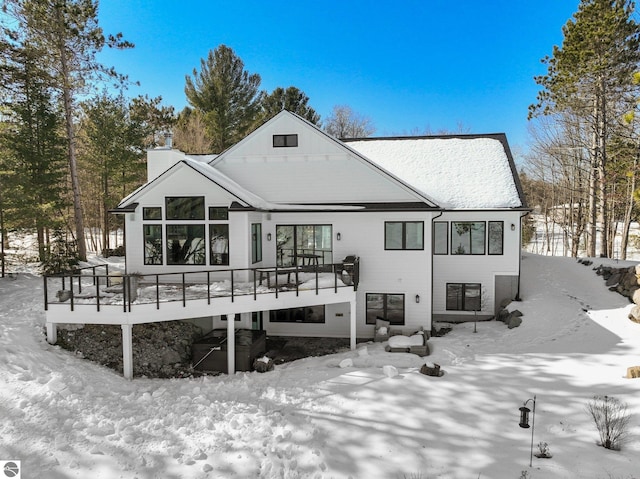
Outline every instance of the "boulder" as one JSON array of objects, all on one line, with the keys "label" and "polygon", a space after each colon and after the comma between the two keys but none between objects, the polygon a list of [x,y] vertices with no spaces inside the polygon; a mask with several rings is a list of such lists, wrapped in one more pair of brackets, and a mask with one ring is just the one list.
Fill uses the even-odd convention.
[{"label": "boulder", "polygon": [[627,368],[627,373],[626,378],[640,378],[640,366],[635,366]]},{"label": "boulder", "polygon": [[607,280],[606,278],[606,286],[611,286],[615,285],[619,283],[621,278],[622,278],[622,274],[618,272],[614,272]]},{"label": "boulder", "polygon": [[425,364],[421,367],[420,372],[421,373],[425,375],[437,377],[441,377],[444,373],[440,368],[441,368],[439,364],[434,363],[433,367],[429,366]]},{"label": "boulder", "polygon": [[346,358],[339,363],[339,367],[341,368],[345,368],[352,367],[353,365],[353,360],[350,358]]},{"label": "boulder", "polygon": [[506,322],[510,316],[511,313],[507,310],[505,309],[503,309],[499,311],[497,318],[497,320],[504,322]]},{"label": "boulder", "polygon": [[509,330],[519,326],[522,322],[522,321],[521,317],[515,316],[510,316],[508,322],[506,323]]},{"label": "boulder", "polygon": [[387,377],[392,378],[398,376],[398,372],[397,368],[391,365],[386,365],[382,367],[383,371],[383,372]]},{"label": "boulder", "polygon": [[629,319],[635,322],[640,323],[640,307],[639,305],[635,305],[631,310],[628,316]]},{"label": "boulder", "polygon": [[634,270],[635,268],[635,273],[636,275],[640,275],[640,264],[636,264]]},{"label": "boulder", "polygon": [[640,289],[636,289],[630,297],[633,303],[636,304],[640,304]]}]

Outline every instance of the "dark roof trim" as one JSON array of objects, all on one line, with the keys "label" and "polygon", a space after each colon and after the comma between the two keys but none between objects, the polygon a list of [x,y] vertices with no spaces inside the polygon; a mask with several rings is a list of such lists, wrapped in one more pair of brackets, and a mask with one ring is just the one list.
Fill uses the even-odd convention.
[{"label": "dark roof trim", "polygon": [[136,209],[139,205],[139,203],[135,202],[126,205],[122,207],[108,210],[109,213],[116,214],[134,213]]}]

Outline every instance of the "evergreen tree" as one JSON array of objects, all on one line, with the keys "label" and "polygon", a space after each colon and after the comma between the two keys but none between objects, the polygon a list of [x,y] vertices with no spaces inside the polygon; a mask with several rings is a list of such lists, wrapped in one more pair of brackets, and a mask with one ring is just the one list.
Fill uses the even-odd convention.
[{"label": "evergreen tree", "polygon": [[117,48],[131,48],[132,44],[122,40],[122,34],[105,36],[98,24],[97,12],[98,4],[97,0],[3,0],[4,24],[4,36],[17,44],[30,43],[38,52],[39,65],[50,73],[50,86],[56,90],[64,112],[64,124],[66,137],[69,173],[73,198],[75,232],[79,258],[86,260],[86,247],[80,187],[78,177],[74,123],[74,118],[77,113],[77,98],[82,93],[86,93],[87,89],[98,76],[107,77],[123,82],[127,78],[117,74],[112,68],[106,68],[96,60],[96,55],[106,46]]},{"label": "evergreen tree", "polygon": [[534,79],[544,88],[538,95],[538,102],[530,107],[530,117],[541,114],[546,115],[562,112],[570,112],[580,117],[585,132],[590,138],[589,151],[592,175],[590,181],[590,241],[587,254],[595,257],[596,223],[601,223],[600,254],[606,256],[608,250],[608,214],[607,143],[613,130],[622,118],[621,106],[625,104],[626,97],[633,88],[632,79],[640,61],[640,28],[633,18],[635,7],[633,2],[621,0],[582,0],[577,11],[563,28],[564,39],[561,47],[554,46],[552,56],[542,60],[547,66],[547,74]]},{"label": "evergreen tree", "polygon": [[269,94],[263,91],[260,98],[261,112],[260,122],[265,122],[276,115],[283,110],[288,110],[306,119],[313,124],[320,126],[320,115],[311,107],[308,104],[309,99],[305,93],[293,86],[290,86],[286,89],[279,87],[275,89]]},{"label": "evergreen tree", "polygon": [[4,116],[5,120],[0,135],[3,153],[0,160],[3,218],[13,227],[36,229],[40,259],[44,258],[47,247],[47,230],[63,224],[62,210],[65,205],[65,184],[66,177],[64,139],[60,136],[61,127],[59,116],[48,85],[48,74],[38,66],[38,52],[27,45],[23,47],[4,43],[2,50],[4,54],[2,69],[5,91]]},{"label": "evergreen tree", "polygon": [[210,51],[207,58],[201,60],[201,71],[193,70],[193,78],[186,76],[185,94],[191,106],[203,114],[206,127],[215,153],[221,152],[247,135],[254,124],[260,108],[259,95],[258,89],[261,81],[259,74],[249,74],[244,68],[244,63],[235,53],[232,49],[224,45],[220,45],[214,51]]}]

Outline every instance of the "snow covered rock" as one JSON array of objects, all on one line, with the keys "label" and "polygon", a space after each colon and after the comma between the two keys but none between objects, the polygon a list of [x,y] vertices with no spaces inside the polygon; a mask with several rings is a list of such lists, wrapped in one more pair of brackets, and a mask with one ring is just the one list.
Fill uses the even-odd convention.
[{"label": "snow covered rock", "polygon": [[386,365],[382,367],[383,371],[383,372],[387,377],[392,378],[398,376],[398,371],[396,367],[391,365]]}]

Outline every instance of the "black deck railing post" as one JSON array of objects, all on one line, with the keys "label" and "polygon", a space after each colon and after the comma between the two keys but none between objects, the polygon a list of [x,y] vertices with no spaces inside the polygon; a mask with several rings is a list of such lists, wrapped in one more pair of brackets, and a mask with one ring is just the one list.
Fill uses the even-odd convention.
[{"label": "black deck railing post", "polygon": [[275,272],[275,296],[277,300],[278,298],[278,267],[276,263]]},{"label": "black deck railing post", "polygon": [[100,293],[99,286],[100,288],[99,278],[98,276],[94,275],[94,282],[96,289],[96,298],[97,312],[100,312]]},{"label": "black deck railing post", "polygon": [[211,303],[210,288],[211,284],[210,279],[210,271],[207,271],[207,304],[210,305]]},{"label": "black deck railing post", "polygon": [[156,292],[156,309],[159,310],[160,297],[159,286],[159,275],[157,274],[155,274]]},{"label": "black deck railing post", "polygon": [[71,276],[70,281],[71,288],[70,293],[70,305],[71,311],[74,311],[74,300],[73,283],[73,279]]},{"label": "black deck railing post", "polygon": [[[80,271],[78,275],[78,293],[82,293],[82,272]],[[71,277],[71,282],[73,285],[73,274]]]},{"label": "black deck railing post", "polygon": [[182,291],[183,303],[183,307],[186,307],[186,289],[185,278],[185,274],[183,271],[182,276]]},{"label": "black deck railing post", "polygon": [[48,278],[45,274],[43,277],[44,287],[44,303],[45,311],[48,311]]},{"label": "black deck railing post", "polygon": [[231,276],[231,301],[233,304],[234,300],[234,269],[230,270]]},{"label": "black deck railing post", "polygon": [[255,268],[253,268],[253,285],[254,301],[257,300],[257,277],[256,279],[257,272]]},{"label": "black deck railing post", "polygon": [[315,267],[315,273],[316,291],[316,295],[320,294],[319,293],[319,275],[318,264],[316,264]]}]

